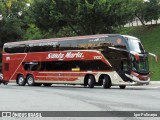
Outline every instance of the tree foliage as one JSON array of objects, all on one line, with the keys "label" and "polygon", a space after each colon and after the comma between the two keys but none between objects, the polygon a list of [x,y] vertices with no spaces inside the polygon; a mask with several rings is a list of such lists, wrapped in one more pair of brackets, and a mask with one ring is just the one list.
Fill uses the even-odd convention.
[{"label": "tree foliage", "polygon": [[160,17],[160,0],[150,0],[145,3],[146,4],[146,8],[145,21],[148,22],[153,20],[157,21]]},{"label": "tree foliage", "polygon": [[47,30],[51,29],[55,32],[57,32],[64,27],[68,27],[78,35],[92,34],[103,33],[108,33],[112,32],[114,27],[125,24],[129,18],[131,18],[135,8],[132,4],[131,0],[119,0],[117,1],[107,0],[60,0],[62,1],[56,0],[46,0],[48,1],[40,0],[36,0],[33,5],[32,7],[34,14],[35,21],[36,25],[42,29],[47,31]]},{"label": "tree foliage", "polygon": [[22,39],[22,37],[25,31],[23,28],[23,24],[22,15],[23,11],[25,11],[27,7],[26,4],[26,0],[1,0],[0,3],[0,14],[2,14],[3,18],[0,22],[0,47],[2,47],[3,43],[8,42],[14,41]]},{"label": "tree foliage", "polygon": [[55,37],[71,36],[80,35],[94,34],[109,33],[113,33],[115,28],[120,27],[131,21],[136,17],[140,20],[143,25],[147,22],[153,20],[158,20],[160,17],[160,0],[149,0],[144,2],[144,0],[0,0],[0,13],[3,17],[3,20],[0,20],[0,47],[2,47],[5,42],[33,39],[37,39]]},{"label": "tree foliage", "polygon": [[142,25],[145,25],[145,21],[146,7],[146,3],[145,5],[144,0],[139,0],[135,1],[134,5],[138,7],[136,8],[135,13],[135,17],[137,17],[140,21]]}]

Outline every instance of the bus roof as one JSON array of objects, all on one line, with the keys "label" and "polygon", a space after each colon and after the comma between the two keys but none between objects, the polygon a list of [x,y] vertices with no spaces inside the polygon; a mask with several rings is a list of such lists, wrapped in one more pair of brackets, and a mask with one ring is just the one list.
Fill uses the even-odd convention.
[{"label": "bus roof", "polygon": [[100,34],[96,35],[92,35],[82,36],[69,37],[55,38],[46,39],[34,40],[21,41],[15,42],[10,42],[3,44],[6,45],[11,45],[16,44],[14,45],[21,44],[29,44],[43,42],[49,42],[56,41],[71,40],[76,40],[93,38],[104,37],[109,37],[113,36],[111,37],[116,36],[122,36],[119,34]]},{"label": "bus roof", "polygon": [[139,39],[133,36],[125,35],[120,35],[128,39],[130,39],[140,41]]}]

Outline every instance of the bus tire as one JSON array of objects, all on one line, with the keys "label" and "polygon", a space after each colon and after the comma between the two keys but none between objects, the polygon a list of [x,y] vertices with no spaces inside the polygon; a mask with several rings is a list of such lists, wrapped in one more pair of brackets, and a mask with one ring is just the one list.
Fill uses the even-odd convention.
[{"label": "bus tire", "polygon": [[44,86],[51,86],[53,84],[51,83],[43,83]]},{"label": "bus tire", "polygon": [[7,85],[8,85],[8,82],[5,82],[2,84]]},{"label": "bus tire", "polygon": [[17,80],[17,84],[20,86],[25,86],[26,82],[26,81],[23,75],[18,75]]},{"label": "bus tire", "polygon": [[103,88],[106,89],[111,87],[111,81],[108,76],[105,75],[103,78],[103,82],[102,80],[103,84]]},{"label": "bus tire", "polygon": [[35,84],[34,78],[33,75],[28,75],[26,81],[27,79],[28,86],[34,86]]},{"label": "bus tire", "polygon": [[87,79],[89,89],[90,88],[94,88],[95,83],[95,79],[93,75],[89,75]]},{"label": "bus tire", "polygon": [[120,85],[120,87],[119,85],[120,89],[125,89],[126,87],[126,85]]}]

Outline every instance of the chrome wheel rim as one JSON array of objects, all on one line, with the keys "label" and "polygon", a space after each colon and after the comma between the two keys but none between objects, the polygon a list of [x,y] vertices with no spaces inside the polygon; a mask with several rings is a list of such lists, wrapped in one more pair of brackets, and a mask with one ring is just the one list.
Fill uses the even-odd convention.
[{"label": "chrome wheel rim", "polygon": [[23,76],[22,78],[21,76],[19,79],[19,84],[22,84],[24,80]]},{"label": "chrome wheel rim", "polygon": [[30,77],[28,80],[28,84],[30,85],[33,84],[33,78]]},{"label": "chrome wheel rim", "polygon": [[105,79],[103,79],[103,86],[105,83]]},{"label": "chrome wheel rim", "polygon": [[88,84],[92,83],[91,82],[91,79],[88,79]]}]

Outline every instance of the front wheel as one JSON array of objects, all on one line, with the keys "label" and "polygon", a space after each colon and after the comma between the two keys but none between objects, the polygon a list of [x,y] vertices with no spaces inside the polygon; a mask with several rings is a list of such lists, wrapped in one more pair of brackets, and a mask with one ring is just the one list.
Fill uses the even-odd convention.
[{"label": "front wheel", "polygon": [[34,78],[33,75],[29,75],[27,78],[28,87],[29,86],[34,86],[35,84]]},{"label": "front wheel", "polygon": [[126,87],[126,85],[120,85],[120,87],[119,85],[120,89],[125,89]]},{"label": "front wheel", "polygon": [[26,82],[24,77],[22,76],[24,75],[19,75],[17,79],[17,84],[20,86],[25,86]]}]

